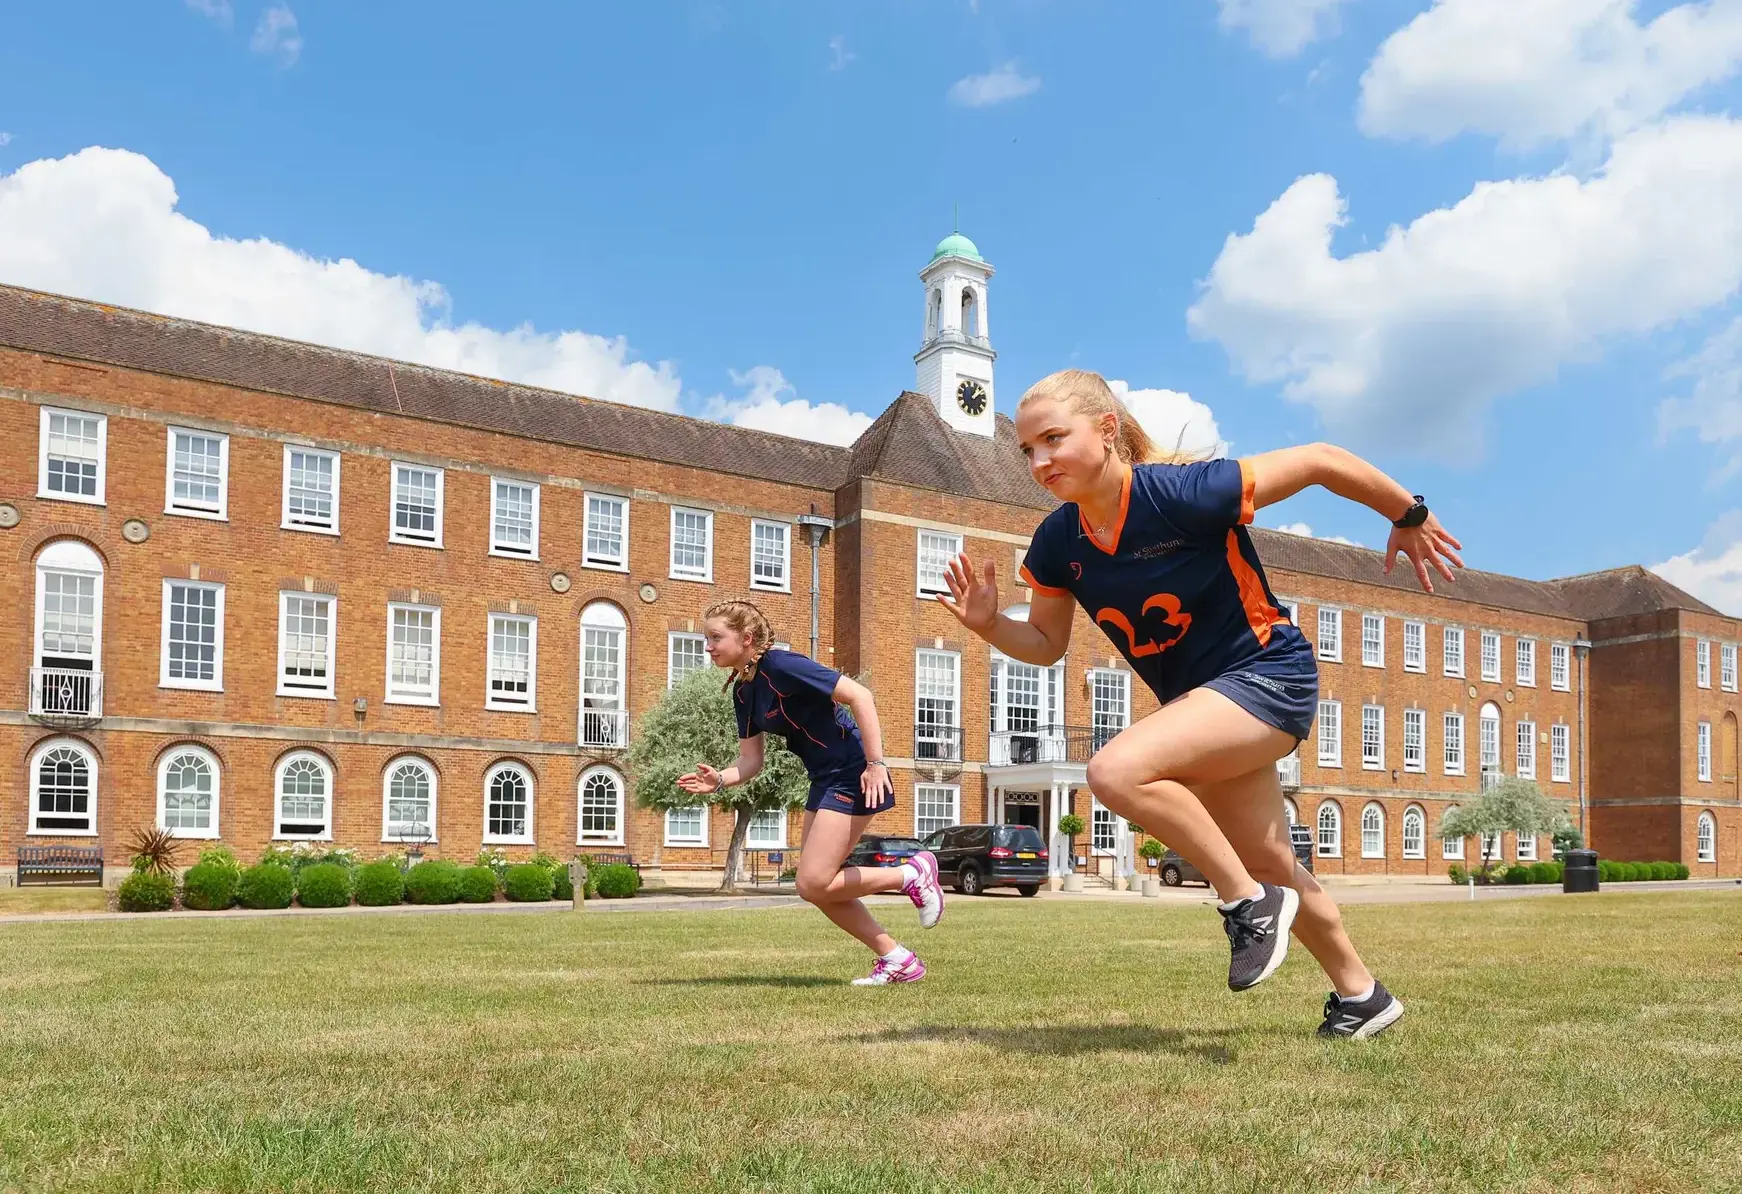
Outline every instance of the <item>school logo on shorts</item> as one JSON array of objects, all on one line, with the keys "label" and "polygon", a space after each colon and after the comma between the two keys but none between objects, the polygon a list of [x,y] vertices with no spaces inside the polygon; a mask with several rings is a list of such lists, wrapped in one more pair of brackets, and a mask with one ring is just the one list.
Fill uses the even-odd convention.
[{"label": "school logo on shorts", "polygon": [[838,791],[833,794],[833,799],[843,805],[851,807],[855,802],[852,797],[843,792]]}]

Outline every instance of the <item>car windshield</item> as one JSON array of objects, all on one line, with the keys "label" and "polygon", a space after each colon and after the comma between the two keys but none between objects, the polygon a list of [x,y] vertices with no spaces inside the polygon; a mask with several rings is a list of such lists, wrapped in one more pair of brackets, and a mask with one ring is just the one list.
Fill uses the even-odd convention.
[{"label": "car windshield", "polygon": [[1018,826],[1002,825],[997,828],[997,844],[1015,849],[1037,851],[1043,848],[1043,843],[1038,830],[1028,826]]},{"label": "car windshield", "polygon": [[879,848],[884,851],[905,850],[916,852],[922,850],[922,843],[916,838],[881,838]]}]

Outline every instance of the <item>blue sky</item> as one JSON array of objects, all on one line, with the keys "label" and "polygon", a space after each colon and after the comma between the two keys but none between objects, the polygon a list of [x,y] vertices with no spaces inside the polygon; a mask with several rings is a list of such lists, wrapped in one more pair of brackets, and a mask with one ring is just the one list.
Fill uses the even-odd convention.
[{"label": "blue sky", "polygon": [[[1323,437],[1358,448],[1428,498],[1480,566],[1539,578],[1641,562],[1742,613],[1742,333],[1735,297],[1742,275],[1742,141],[1739,0],[1686,4],[1543,0],[1522,14],[1494,0],[1171,0],[1163,4],[1046,0],[473,5],[322,0],[138,0],[0,9],[0,279],[754,424],[761,419],[840,438],[910,385],[924,311],[916,274],[960,207],[960,223],[996,268],[989,305],[1002,410],[1035,378],[1069,363],[1204,404],[1237,454]],[[1263,518],[1378,546],[1385,529],[1370,512],[1312,493]],[[1152,394],[1148,410],[1198,409]]]}]

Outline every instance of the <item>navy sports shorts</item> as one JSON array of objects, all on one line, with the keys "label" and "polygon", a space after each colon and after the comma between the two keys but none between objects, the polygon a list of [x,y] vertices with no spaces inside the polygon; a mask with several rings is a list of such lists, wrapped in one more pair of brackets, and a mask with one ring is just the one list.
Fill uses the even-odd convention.
[{"label": "navy sports shorts", "polygon": [[1319,684],[1316,662],[1305,652],[1289,651],[1274,657],[1261,655],[1238,668],[1206,682],[1203,686],[1219,692],[1262,721],[1303,741],[1309,736],[1317,713]]},{"label": "navy sports shorts", "polygon": [[813,779],[805,808],[807,812],[830,811],[855,816],[862,816],[886,812],[896,807],[893,796],[886,797],[886,802],[877,808],[866,806],[860,778],[864,770],[862,766],[850,772],[843,771]]}]

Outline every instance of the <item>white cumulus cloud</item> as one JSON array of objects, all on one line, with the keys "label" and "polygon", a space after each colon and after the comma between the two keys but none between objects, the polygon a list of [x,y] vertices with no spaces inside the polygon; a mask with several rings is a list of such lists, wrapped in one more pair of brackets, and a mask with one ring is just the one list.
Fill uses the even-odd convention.
[{"label": "white cumulus cloud", "polygon": [[1686,429],[1694,432],[1702,442],[1727,447],[1731,457],[1713,480],[1724,481],[1742,469],[1742,420],[1742,318],[1738,318],[1708,339],[1699,351],[1669,367],[1668,378],[1693,378],[1691,390],[1684,396],[1665,399],[1659,407],[1660,430],[1665,437]]},{"label": "white cumulus cloud", "polygon": [[1316,538],[1321,540],[1360,547],[1364,545],[1342,536],[1330,535],[1316,535],[1310,525],[1304,522],[1294,522],[1277,526],[1271,529],[1284,533],[1301,537]]},{"label": "white cumulus cloud", "polygon": [[796,391],[780,370],[771,366],[758,365],[744,372],[730,371],[733,382],[745,392],[736,398],[715,397],[710,413],[715,417],[745,427],[832,444],[849,445],[872,423],[872,417],[834,403],[813,404],[796,396]]},{"label": "white cumulus cloud", "polygon": [[1491,135],[1516,150],[1576,138],[1607,139],[1657,119],[1697,89],[1729,78],[1742,63],[1742,0],[1710,0],[1673,6],[1645,24],[1638,21],[1638,0],[1441,0],[1384,41],[1362,78],[1358,121],[1370,135],[1445,140],[1467,131]]},{"label": "white cumulus cloud", "polygon": [[1040,77],[1022,75],[1013,59],[989,73],[965,77],[953,83],[948,92],[949,99],[959,105],[976,108],[990,106],[1020,98],[1033,93],[1041,87]]},{"label": "white cumulus cloud", "polygon": [[92,147],[65,158],[33,161],[0,178],[0,281],[203,321],[633,404],[675,411],[682,386],[671,365],[633,360],[627,341],[578,331],[538,332],[528,324],[508,330],[448,322],[449,296],[438,283],[376,273],[349,259],[321,260],[272,240],[222,238],[178,211],[174,182],[142,154]]},{"label": "white cumulus cloud", "polygon": [[1334,178],[1320,174],[1297,179],[1244,233],[1228,237],[1186,319],[1194,335],[1219,342],[1249,381],[1282,384],[1286,397],[1312,405],[1335,434],[1350,440],[1422,447],[1453,454],[1479,450],[1482,412],[1497,396],[1551,380],[1561,363],[1595,357],[1610,339],[1649,332],[1722,302],[1742,284],[1742,122],[1689,115],[1635,131],[1615,142],[1603,167],[1587,180],[1563,174],[1479,184],[1460,202],[1389,230],[1379,246],[1339,257],[1331,238],[1345,220],[1345,203]]},{"label": "white cumulus cloud", "polygon": [[278,5],[269,8],[262,13],[251,40],[251,47],[254,51],[275,57],[281,66],[288,67],[297,61],[304,45],[295,15],[288,6]]},{"label": "white cumulus cloud", "polygon": [[1711,524],[1701,544],[1695,549],[1651,566],[1651,570],[1670,582],[1728,614],[1742,616],[1742,510],[1731,510]]},{"label": "white cumulus cloud", "polygon": [[1225,29],[1244,29],[1256,47],[1267,55],[1276,58],[1294,57],[1307,45],[1334,32],[1338,10],[1347,0],[1217,0],[1219,8],[1219,25]]},{"label": "white cumulus cloud", "polygon": [[233,18],[233,10],[228,0],[185,0],[188,7],[226,26],[230,24]]},{"label": "white cumulus cloud", "polygon": [[1109,386],[1132,414],[1157,446],[1168,451],[1180,451],[1194,455],[1225,455],[1229,445],[1221,439],[1215,418],[1210,408],[1185,393],[1168,389],[1132,389],[1125,380],[1109,379]]}]

